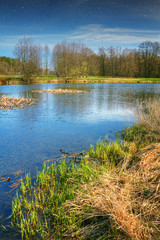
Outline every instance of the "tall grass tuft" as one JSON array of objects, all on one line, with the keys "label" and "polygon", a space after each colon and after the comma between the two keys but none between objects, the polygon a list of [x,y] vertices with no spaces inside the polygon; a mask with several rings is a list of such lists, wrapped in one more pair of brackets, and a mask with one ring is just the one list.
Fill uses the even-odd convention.
[{"label": "tall grass tuft", "polygon": [[158,100],[154,100],[154,101],[150,99],[146,102],[142,103],[139,103],[139,105],[137,109],[135,111],[136,116],[140,124],[148,133],[150,137],[156,139],[156,140],[160,140],[160,103]]},{"label": "tall grass tuft", "polygon": [[125,129],[121,131],[121,136],[125,141],[129,142],[136,143],[138,149],[147,145],[148,144],[155,143],[160,141],[160,102],[158,102],[158,100],[151,101],[153,100],[149,100],[147,101],[142,103],[138,103],[138,107],[135,109],[133,109],[137,118],[137,123],[128,128]]},{"label": "tall grass tuft", "polygon": [[105,140],[104,142],[99,140],[96,144],[96,150],[92,144],[89,151],[89,156],[97,161],[99,161],[103,163],[108,163],[113,165],[113,167],[117,165],[127,157],[128,157],[127,153],[123,148],[123,144],[119,143],[116,141],[112,143],[107,143]]},{"label": "tall grass tuft", "polygon": [[160,102],[158,100],[154,100],[154,101],[150,99],[151,100],[149,100],[143,104],[139,104],[138,110],[136,111],[137,113],[136,115],[141,124],[145,126],[148,129],[157,133],[160,133]]}]

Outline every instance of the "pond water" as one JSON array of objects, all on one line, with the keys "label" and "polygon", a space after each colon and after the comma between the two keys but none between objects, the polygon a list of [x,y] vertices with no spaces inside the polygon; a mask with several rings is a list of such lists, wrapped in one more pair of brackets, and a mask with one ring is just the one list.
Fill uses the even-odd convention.
[{"label": "pond water", "polygon": [[[156,84],[123,84],[101,83],[93,83],[91,84],[54,84],[32,85],[18,85],[0,86],[0,96],[5,95],[11,97],[18,97],[33,98],[38,100],[36,104],[24,109],[4,110],[0,110],[0,181],[4,178],[11,177],[10,182],[0,182],[0,223],[5,225],[8,220],[2,221],[11,214],[11,201],[15,194],[15,190],[11,192],[15,177],[11,174],[20,170],[31,172],[32,177],[36,175],[37,169],[40,170],[44,160],[49,159],[57,158],[61,156],[60,149],[64,149],[71,154],[87,149],[91,144],[95,144],[98,139],[104,139],[106,135],[111,141],[116,139],[116,132],[132,123],[136,120],[134,115],[131,110],[131,106],[137,104],[137,101],[143,101],[149,98],[160,98],[160,85]],[[53,89],[59,89],[57,88],[84,90],[87,92],[61,94],[32,92],[32,90]],[[2,232],[0,229],[0,239],[19,239],[19,236],[14,236],[13,232]]]}]

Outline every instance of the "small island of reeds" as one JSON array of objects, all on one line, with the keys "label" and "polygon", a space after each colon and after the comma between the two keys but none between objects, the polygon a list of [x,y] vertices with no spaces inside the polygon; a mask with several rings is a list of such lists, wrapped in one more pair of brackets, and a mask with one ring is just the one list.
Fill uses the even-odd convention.
[{"label": "small island of reeds", "polygon": [[16,97],[18,98],[13,97],[9,97],[4,95],[0,98],[0,109],[6,110],[7,109],[21,108],[25,108],[26,106],[30,106],[36,103],[36,100],[31,98],[22,98]]},{"label": "small island of reeds", "polygon": [[65,93],[77,93],[88,92],[83,90],[69,89],[64,89],[58,88],[60,89],[52,89],[38,90],[32,90],[32,92],[45,93],[43,92],[52,93],[62,94]]}]

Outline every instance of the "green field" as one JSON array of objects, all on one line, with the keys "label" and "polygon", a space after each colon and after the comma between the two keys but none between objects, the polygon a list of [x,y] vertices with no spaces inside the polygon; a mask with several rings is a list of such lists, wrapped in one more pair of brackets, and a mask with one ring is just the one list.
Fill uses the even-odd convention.
[{"label": "green field", "polygon": [[[41,75],[39,76],[32,76],[28,83],[46,83],[51,81],[56,82],[72,82],[76,83],[98,82],[119,83],[160,83],[160,78],[130,78],[120,77],[94,76],[80,77],[76,78],[71,77],[58,77],[55,75]],[[3,84],[14,84],[23,83],[22,76],[20,75],[0,75],[0,83]]]},{"label": "green field", "polygon": [[117,77],[111,77],[103,76],[105,77],[101,76],[89,76],[88,75],[87,80],[94,81],[98,81],[113,82],[118,82],[122,83],[120,82],[137,83],[146,83],[150,82],[155,83],[160,83],[160,78],[133,78]]}]

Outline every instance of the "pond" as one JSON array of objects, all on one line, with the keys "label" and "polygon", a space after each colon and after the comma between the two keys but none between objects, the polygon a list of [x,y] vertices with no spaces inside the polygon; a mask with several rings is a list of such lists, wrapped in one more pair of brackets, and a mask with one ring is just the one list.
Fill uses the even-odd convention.
[{"label": "pond", "polygon": [[[4,178],[10,177],[10,181],[0,182],[0,223],[5,225],[11,213],[11,202],[16,192],[13,188],[14,181],[21,177],[17,178],[11,173],[19,171],[29,171],[35,177],[37,170],[41,169],[43,162],[47,159],[56,159],[61,156],[60,150],[63,149],[70,154],[73,154],[89,148],[90,144],[95,144],[98,139],[103,139],[107,136],[112,141],[116,139],[116,132],[132,123],[136,120],[134,115],[131,110],[131,106],[137,104],[137,101],[143,101],[149,98],[160,98],[160,85],[156,84],[123,84],[101,83],[91,83],[89,84],[52,84],[30,85],[8,85],[0,86],[0,96],[5,95],[11,97],[18,97],[33,98],[38,100],[36,104],[22,109],[5,110],[0,109],[0,181]],[[46,92],[40,93],[32,90],[59,89],[72,89],[81,90],[83,92],[58,94]],[[19,236],[14,236],[13,232],[2,232],[0,229],[0,239],[19,239]]]}]

